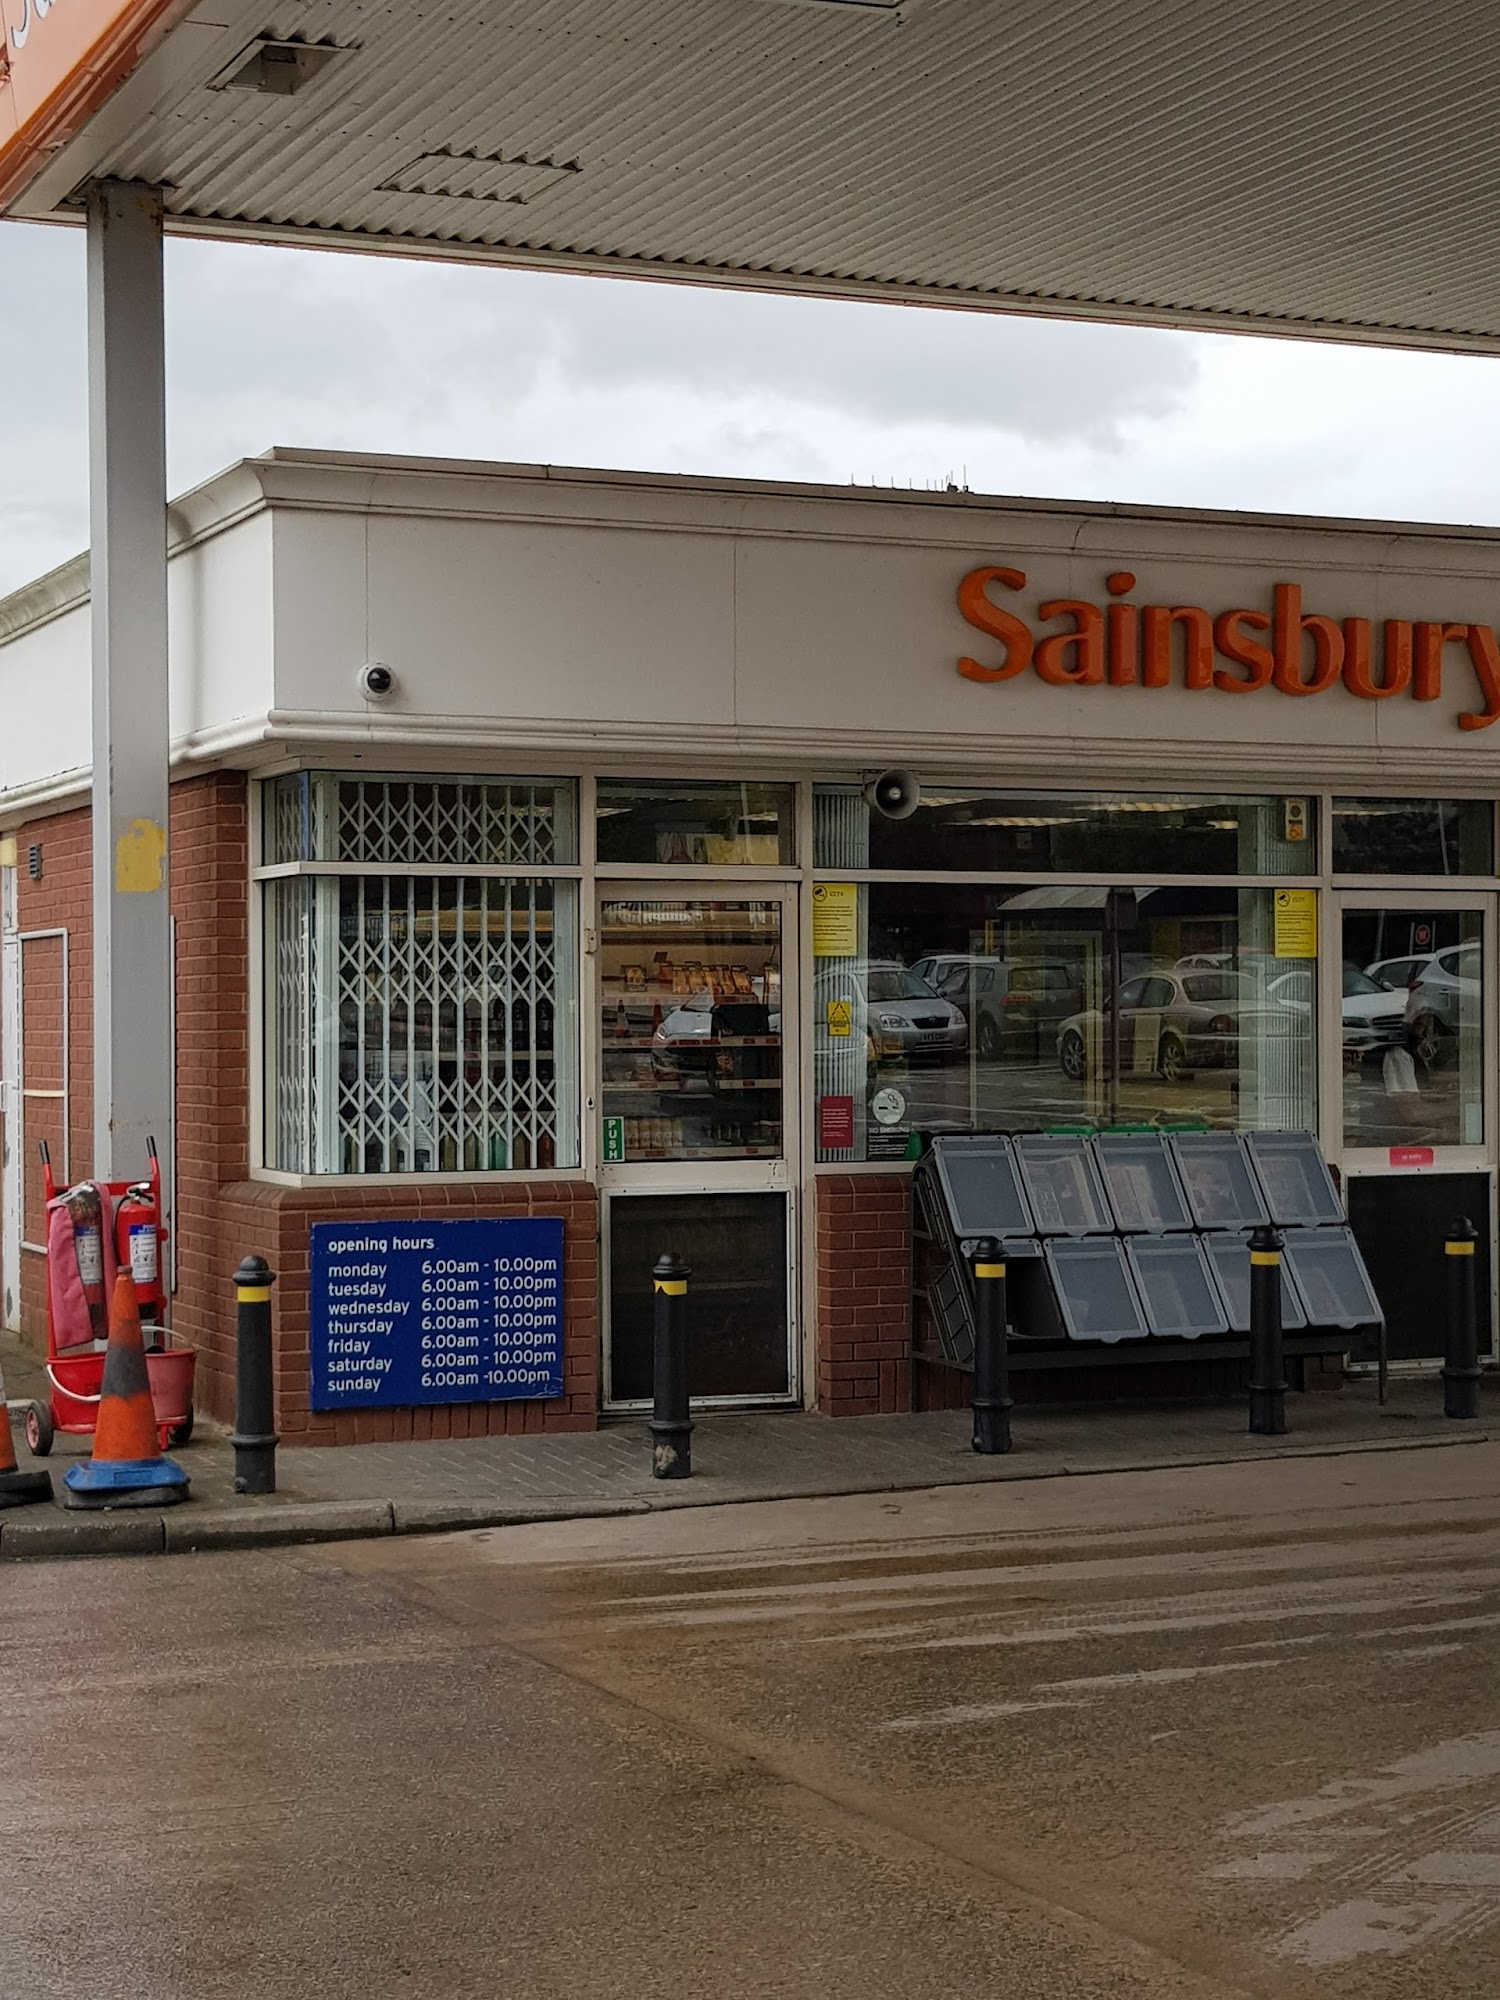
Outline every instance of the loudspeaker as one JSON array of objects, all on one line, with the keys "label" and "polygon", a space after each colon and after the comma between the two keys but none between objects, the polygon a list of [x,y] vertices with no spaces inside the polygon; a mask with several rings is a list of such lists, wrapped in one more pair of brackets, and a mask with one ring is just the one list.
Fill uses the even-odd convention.
[{"label": "loudspeaker", "polygon": [[913,816],[921,801],[921,784],[916,774],[902,769],[892,769],[879,774],[866,783],[864,794],[870,806],[884,817],[894,820],[903,820]]}]

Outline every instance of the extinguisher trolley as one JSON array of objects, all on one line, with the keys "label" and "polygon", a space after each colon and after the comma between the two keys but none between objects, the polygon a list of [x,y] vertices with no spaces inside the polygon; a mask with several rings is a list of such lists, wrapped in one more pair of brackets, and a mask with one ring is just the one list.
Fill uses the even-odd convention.
[{"label": "extinguisher trolley", "polygon": [[[164,1345],[148,1347],[145,1355],[160,1448],[184,1444],[192,1434],[195,1349],[170,1345],[163,1253],[165,1244],[159,1161],[154,1140],[148,1139],[149,1175],[145,1182],[95,1182],[108,1204],[100,1223],[123,1248],[120,1267],[132,1270],[144,1308],[143,1331],[158,1336]],[[105,1360],[104,1352],[91,1348],[60,1352],[50,1277],[47,1289],[48,1350],[45,1367],[50,1389],[49,1403],[31,1402],[24,1413],[24,1434],[32,1453],[41,1457],[51,1451],[55,1433],[90,1436],[95,1428]],[[50,1204],[58,1195],[46,1142],[40,1144],[44,1201]],[[132,1236],[149,1228],[153,1233],[153,1243],[132,1255]],[[154,1305],[156,1318],[146,1317]],[[144,1252],[154,1247],[154,1258]]]}]

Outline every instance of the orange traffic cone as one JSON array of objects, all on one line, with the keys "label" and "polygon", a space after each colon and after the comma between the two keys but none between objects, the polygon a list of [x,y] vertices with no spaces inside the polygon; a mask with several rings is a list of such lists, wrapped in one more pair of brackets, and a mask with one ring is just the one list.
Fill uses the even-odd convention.
[{"label": "orange traffic cone", "polygon": [[178,1464],[160,1452],[134,1281],[128,1269],[117,1273],[112,1301],[99,1409],[91,1457],[72,1464],[64,1475],[64,1504],[75,1509],[172,1504],[187,1497],[188,1476]]},{"label": "orange traffic cone", "polygon": [[49,1473],[40,1469],[23,1471],[18,1468],[5,1399],[4,1375],[0,1373],[0,1413],[4,1413],[4,1420],[0,1424],[0,1508],[51,1499],[54,1493]]}]

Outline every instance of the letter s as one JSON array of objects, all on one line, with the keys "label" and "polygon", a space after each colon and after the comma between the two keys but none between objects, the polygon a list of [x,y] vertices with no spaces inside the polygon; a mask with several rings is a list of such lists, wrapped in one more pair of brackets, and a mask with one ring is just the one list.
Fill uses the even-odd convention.
[{"label": "letter s", "polygon": [[958,584],[957,606],[967,623],[1001,641],[1006,647],[1005,659],[999,667],[987,667],[969,656],[959,658],[956,669],[962,677],[986,683],[1008,680],[1022,673],[1032,660],[1033,634],[1023,622],[998,606],[988,597],[987,586],[994,579],[1015,592],[1025,587],[1025,573],[1005,567],[991,566],[972,570]]}]

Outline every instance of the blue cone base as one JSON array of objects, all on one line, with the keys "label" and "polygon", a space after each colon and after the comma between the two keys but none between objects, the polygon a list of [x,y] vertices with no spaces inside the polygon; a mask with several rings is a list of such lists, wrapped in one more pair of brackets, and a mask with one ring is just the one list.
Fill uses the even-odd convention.
[{"label": "blue cone base", "polygon": [[64,1484],[70,1495],[78,1496],[86,1504],[131,1504],[127,1496],[147,1491],[165,1494],[170,1501],[185,1497],[190,1477],[177,1463],[164,1455],[145,1460],[102,1462],[90,1459],[75,1462],[64,1472]]}]

